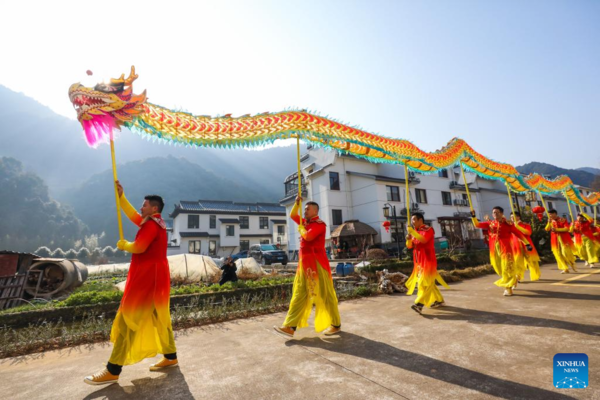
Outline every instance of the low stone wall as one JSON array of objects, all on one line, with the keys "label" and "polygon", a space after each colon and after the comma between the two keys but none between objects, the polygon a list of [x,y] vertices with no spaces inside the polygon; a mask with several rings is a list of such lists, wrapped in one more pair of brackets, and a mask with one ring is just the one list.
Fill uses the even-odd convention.
[{"label": "low stone wall", "polygon": [[[105,318],[112,318],[116,315],[120,302],[112,302],[108,303],[47,309],[34,310],[0,315],[0,326],[5,326],[13,328],[21,328],[26,327],[31,324],[37,324],[45,322],[56,322],[60,320],[66,323],[76,322],[87,315],[101,315]],[[193,303],[197,304],[207,301],[214,303],[233,300],[240,300],[245,297],[264,296],[268,296],[273,297],[277,295],[290,297],[292,290],[292,283],[279,285],[256,288],[252,288],[240,289],[228,291],[171,296],[170,302],[171,308],[188,305]]]}]

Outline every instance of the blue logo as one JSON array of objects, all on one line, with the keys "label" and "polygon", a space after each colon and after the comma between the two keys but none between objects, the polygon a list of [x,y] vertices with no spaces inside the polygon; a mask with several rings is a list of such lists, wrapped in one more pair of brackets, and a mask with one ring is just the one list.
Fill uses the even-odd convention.
[{"label": "blue logo", "polygon": [[554,387],[561,389],[582,389],[588,387],[588,355],[581,353],[559,353],[554,356]]}]

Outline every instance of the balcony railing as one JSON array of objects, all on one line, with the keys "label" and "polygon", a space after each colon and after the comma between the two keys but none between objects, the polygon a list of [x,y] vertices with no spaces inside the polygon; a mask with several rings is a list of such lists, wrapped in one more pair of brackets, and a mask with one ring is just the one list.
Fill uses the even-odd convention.
[{"label": "balcony railing", "polygon": [[468,200],[466,199],[454,199],[453,202],[454,205],[457,206],[468,206]]},{"label": "balcony railing", "polygon": [[[411,214],[418,212],[424,214],[426,213],[421,209],[419,208],[419,204],[417,203],[412,203],[411,206],[410,210]],[[403,216],[407,216],[407,208],[405,207],[400,210],[400,215]]]},{"label": "balcony railing", "polygon": [[454,217],[469,218],[471,218],[471,216],[470,212],[454,212]]}]

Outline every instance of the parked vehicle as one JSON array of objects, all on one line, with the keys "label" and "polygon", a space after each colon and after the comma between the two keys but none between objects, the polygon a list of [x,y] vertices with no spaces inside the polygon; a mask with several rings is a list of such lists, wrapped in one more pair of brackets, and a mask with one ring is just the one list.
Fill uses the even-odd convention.
[{"label": "parked vehicle", "polygon": [[233,260],[234,261],[235,261],[242,258],[247,258],[250,256],[248,255],[249,251],[247,250],[243,250],[231,256]]},{"label": "parked vehicle", "polygon": [[265,265],[270,265],[274,263],[280,263],[285,266],[288,262],[288,258],[287,254],[276,246],[271,244],[252,245],[249,252],[249,256],[254,258],[258,262]]}]

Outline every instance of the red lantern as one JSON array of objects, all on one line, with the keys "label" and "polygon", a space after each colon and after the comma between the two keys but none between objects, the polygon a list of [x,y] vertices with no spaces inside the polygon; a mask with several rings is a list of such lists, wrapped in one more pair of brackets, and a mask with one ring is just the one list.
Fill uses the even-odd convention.
[{"label": "red lantern", "polygon": [[389,234],[390,227],[391,225],[389,221],[384,221],[382,224],[382,225],[385,229],[387,233],[388,232]]},{"label": "red lantern", "polygon": [[543,217],[543,215],[545,211],[544,207],[538,206],[534,207],[532,210],[533,214],[534,212],[538,217],[539,221],[542,221]]}]

